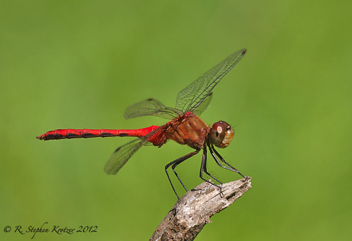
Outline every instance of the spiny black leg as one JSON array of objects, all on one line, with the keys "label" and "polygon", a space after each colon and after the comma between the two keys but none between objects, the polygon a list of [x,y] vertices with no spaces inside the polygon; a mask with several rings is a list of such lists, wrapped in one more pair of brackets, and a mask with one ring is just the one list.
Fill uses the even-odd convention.
[{"label": "spiny black leg", "polygon": [[[207,182],[219,188],[220,189],[220,193],[222,193],[222,191],[221,186],[215,184],[210,181],[205,179],[203,176],[203,172],[206,168],[207,154],[206,145],[204,145],[203,153],[202,158],[201,166],[200,171],[200,178],[206,182]],[[207,173],[210,177],[212,175],[210,175]],[[216,178],[213,179],[217,180]]]},{"label": "spiny black leg", "polygon": [[[207,152],[205,148],[204,153],[205,151],[205,158],[203,167],[203,171],[208,175],[219,183],[222,184],[222,182],[220,181],[207,171],[207,155],[206,151]],[[206,148],[206,146],[204,147]]]},{"label": "spiny black leg", "polygon": [[169,163],[165,166],[165,171],[167,175],[169,181],[172,187],[172,188],[178,199],[180,199],[173,185],[168,173],[167,169],[172,165],[172,169],[179,181],[186,191],[188,191],[179,177],[175,170],[175,167],[179,164],[196,154],[201,150],[199,149],[195,151],[188,154],[173,161]]},{"label": "spiny black leg", "polygon": [[[208,142],[207,141],[208,146],[213,157],[216,162],[220,167],[236,172],[243,177],[245,177],[245,176],[241,174],[238,170],[225,161],[222,157],[216,150],[213,146],[213,145]],[[219,157],[221,161],[225,163],[227,166],[222,165],[220,161],[219,161],[217,157]],[[228,166],[230,167],[227,167]]]},{"label": "spiny black leg", "polygon": [[[238,170],[234,167],[225,161],[223,157],[219,154],[213,146],[212,147],[215,153],[221,160],[221,161],[231,168],[232,170],[236,172],[244,178],[245,176],[238,171],[240,170]],[[225,167],[226,169],[226,166]]]}]

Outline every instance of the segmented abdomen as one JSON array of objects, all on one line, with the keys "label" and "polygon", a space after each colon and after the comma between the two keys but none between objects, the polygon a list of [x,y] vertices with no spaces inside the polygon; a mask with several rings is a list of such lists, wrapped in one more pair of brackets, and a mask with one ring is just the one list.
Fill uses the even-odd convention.
[{"label": "segmented abdomen", "polygon": [[124,130],[124,129],[119,130],[99,129],[59,129],[51,131],[49,131],[42,135],[36,137],[37,139],[44,140],[54,140],[63,139],[82,138],[103,137],[126,136],[142,137],[149,133],[150,132],[158,128],[158,126],[150,126],[150,127],[139,129]]}]

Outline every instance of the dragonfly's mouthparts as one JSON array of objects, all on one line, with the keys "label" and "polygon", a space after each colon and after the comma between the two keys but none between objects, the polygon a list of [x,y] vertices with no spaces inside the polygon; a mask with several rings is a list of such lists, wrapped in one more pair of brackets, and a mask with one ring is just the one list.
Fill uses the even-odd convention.
[{"label": "dragonfly's mouthparts", "polygon": [[221,146],[218,146],[222,148],[227,147],[232,140],[234,136],[234,131],[230,126],[230,129],[226,130],[226,133],[224,138],[221,144]]}]

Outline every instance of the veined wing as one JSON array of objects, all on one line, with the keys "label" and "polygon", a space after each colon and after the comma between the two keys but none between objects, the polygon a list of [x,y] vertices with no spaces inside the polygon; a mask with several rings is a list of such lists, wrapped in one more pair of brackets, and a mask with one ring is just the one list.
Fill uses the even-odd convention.
[{"label": "veined wing", "polygon": [[182,112],[173,108],[171,108],[167,107],[160,102],[154,99],[151,98],[146,100],[138,102],[130,106],[125,110],[124,117],[127,119],[143,116],[151,115],[154,116],[158,116],[169,120],[174,118],[182,114]]},{"label": "veined wing", "polygon": [[112,155],[111,155],[104,168],[105,173],[107,174],[111,174],[115,175],[126,163],[135,152],[141,147],[146,144],[147,141],[138,139],[136,139],[116,149]]},{"label": "veined wing", "polygon": [[161,128],[158,128],[153,131],[149,133],[145,136],[141,138],[137,139],[135,139],[116,149],[112,155],[111,155],[104,168],[105,173],[107,174],[111,174],[115,175],[127,162],[136,151],[140,148],[145,145],[152,144],[149,140],[151,138],[158,132],[160,132]]},{"label": "veined wing", "polygon": [[203,101],[203,102],[192,112],[198,116],[200,116],[208,106],[210,104],[212,97],[213,93],[211,92]]},{"label": "veined wing", "polygon": [[176,103],[176,109],[182,110],[184,112],[190,111],[194,112],[211,93],[213,89],[228,72],[239,62],[246,52],[246,49],[243,49],[236,52],[228,57],[220,63],[208,71],[200,77],[178,93]]}]

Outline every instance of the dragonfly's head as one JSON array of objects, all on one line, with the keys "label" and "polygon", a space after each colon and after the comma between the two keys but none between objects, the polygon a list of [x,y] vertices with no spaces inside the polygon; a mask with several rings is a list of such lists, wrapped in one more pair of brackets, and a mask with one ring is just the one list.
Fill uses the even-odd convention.
[{"label": "dragonfly's head", "polygon": [[220,121],[215,123],[214,123],[211,128],[209,134],[210,141],[216,146],[220,148],[224,148],[227,147],[232,140],[234,136],[234,132],[230,125],[226,122],[224,121]]}]

